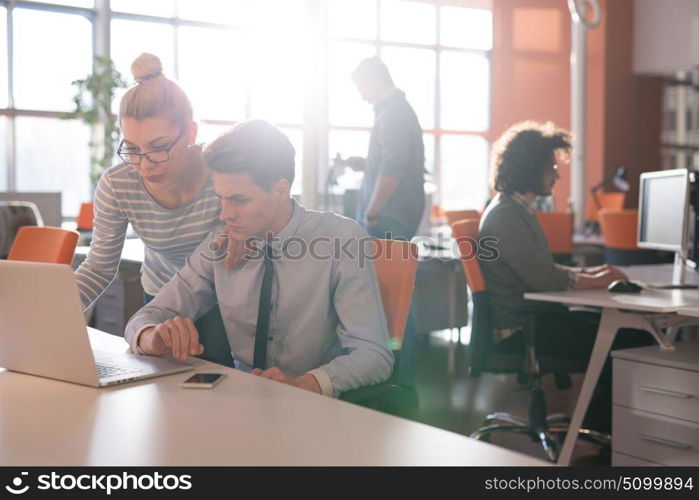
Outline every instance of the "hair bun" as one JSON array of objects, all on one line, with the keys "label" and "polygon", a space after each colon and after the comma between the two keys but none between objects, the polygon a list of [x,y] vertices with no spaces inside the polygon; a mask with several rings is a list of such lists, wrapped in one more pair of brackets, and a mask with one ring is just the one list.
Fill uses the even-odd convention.
[{"label": "hair bun", "polygon": [[131,72],[136,82],[140,83],[157,77],[163,74],[162,70],[163,70],[161,62],[159,58],[152,54],[143,52],[137,59],[136,57],[131,66]]}]

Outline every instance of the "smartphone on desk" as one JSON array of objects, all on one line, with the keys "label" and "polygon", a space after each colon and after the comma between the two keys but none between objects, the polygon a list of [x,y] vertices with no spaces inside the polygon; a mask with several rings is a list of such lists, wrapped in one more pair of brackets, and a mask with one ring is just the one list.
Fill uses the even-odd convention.
[{"label": "smartphone on desk", "polygon": [[225,376],[225,374],[213,373],[196,373],[180,384],[180,388],[195,389],[211,389],[221,381]]}]

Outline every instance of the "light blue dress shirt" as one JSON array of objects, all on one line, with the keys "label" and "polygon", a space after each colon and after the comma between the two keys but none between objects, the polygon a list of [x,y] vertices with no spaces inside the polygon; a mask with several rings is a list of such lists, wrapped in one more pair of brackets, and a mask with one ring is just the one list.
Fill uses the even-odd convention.
[{"label": "light blue dress shirt", "polygon": [[[272,303],[267,351],[267,368],[275,366],[294,377],[310,372],[329,378],[334,396],[348,390],[385,381],[392,371],[393,357],[388,345],[388,331],[375,270],[369,251],[368,237],[356,221],[328,212],[311,211],[294,202],[293,214],[286,226],[270,243],[275,252]],[[218,302],[237,369],[250,371],[253,361],[256,325],[264,266],[262,258],[250,258],[231,271],[225,269],[223,259],[212,250],[222,230],[218,228],[213,230],[187,259],[187,263],[150,303],[137,312],[127,325],[124,337],[135,349],[141,330],[177,316],[196,319]]]}]

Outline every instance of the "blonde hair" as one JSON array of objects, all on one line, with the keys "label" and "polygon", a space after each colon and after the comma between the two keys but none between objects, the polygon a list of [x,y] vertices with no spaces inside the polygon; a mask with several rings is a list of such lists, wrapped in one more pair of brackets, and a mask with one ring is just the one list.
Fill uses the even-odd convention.
[{"label": "blonde hair", "polygon": [[123,97],[120,104],[119,119],[128,118],[139,120],[165,115],[169,115],[172,122],[183,127],[187,126],[193,119],[193,113],[191,103],[184,91],[174,82],[164,76],[160,59],[155,54],[143,53],[131,64],[131,72],[137,84],[130,88]]}]

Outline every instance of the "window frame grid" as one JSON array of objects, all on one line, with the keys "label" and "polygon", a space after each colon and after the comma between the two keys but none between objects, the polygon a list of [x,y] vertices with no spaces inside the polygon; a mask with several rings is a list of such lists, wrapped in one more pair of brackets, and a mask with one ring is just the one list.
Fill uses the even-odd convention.
[{"label": "window frame grid", "polygon": [[[376,1],[377,34],[374,40],[328,35],[327,2],[320,0],[305,0],[305,15],[308,29],[316,35],[316,40],[321,41],[313,55],[320,82],[315,103],[307,91],[304,97],[302,123],[276,123],[281,128],[300,130],[302,134],[304,156],[302,197],[309,206],[317,207],[324,188],[328,169],[327,161],[328,139],[331,131],[370,131],[372,127],[329,125],[328,72],[327,48],[331,42],[361,43],[371,45],[379,57],[384,48],[390,47],[432,50],[435,54],[435,66],[434,127],[422,132],[434,136],[433,166],[432,178],[436,187],[434,203],[439,204],[441,200],[441,139],[444,134],[475,136],[490,140],[492,81],[492,49],[486,50],[441,45],[441,4],[436,3],[435,44],[388,41],[382,39],[381,14],[381,0]],[[14,81],[13,13],[16,8],[82,15],[92,24],[92,55],[107,55],[111,53],[111,21],[115,19],[160,23],[173,26],[174,79],[179,77],[179,26],[243,32],[249,40],[250,24],[227,24],[179,18],[179,2],[175,2],[174,17],[167,17],[116,11],[112,10],[109,0],[96,0],[92,8],[15,0],[0,0],[0,5],[7,8],[7,48],[8,108],[0,108],[0,116],[7,116],[7,186],[9,191],[15,190],[17,175],[15,118],[25,116],[51,118],[65,117],[65,112],[19,109],[14,106]],[[441,129],[441,54],[446,51],[483,55],[488,60],[489,76],[488,128],[482,131]],[[251,118],[252,104],[251,78],[246,75],[245,118]],[[198,122],[206,125],[231,126],[239,121],[202,118]],[[69,221],[73,217],[63,217]]]},{"label": "window frame grid", "polygon": [[[385,0],[376,0],[377,32],[376,37],[372,39],[326,35],[326,46],[333,42],[346,43],[356,43],[374,46],[376,56],[381,57],[382,50],[387,47],[407,48],[429,50],[435,52],[435,92],[434,113],[433,117],[434,127],[422,129],[423,135],[428,134],[434,137],[433,165],[434,169],[430,174],[432,181],[435,186],[435,196],[431,203],[441,205],[442,197],[441,139],[443,135],[459,135],[480,137],[486,140],[490,149],[492,118],[492,50],[475,49],[441,45],[441,10],[443,6],[438,3],[433,4],[436,9],[436,20],[435,25],[436,35],[434,44],[424,44],[383,40],[381,30],[381,3]],[[487,59],[489,72],[488,99],[488,126],[483,131],[472,131],[456,129],[445,129],[441,127],[441,56],[442,52],[453,52],[471,54],[483,56]],[[331,131],[357,131],[370,132],[372,127],[333,125],[328,124],[325,140],[326,144]],[[326,83],[329,73],[325,67]],[[330,108],[326,97],[326,109]],[[324,174],[327,169],[320,169]]]}]

